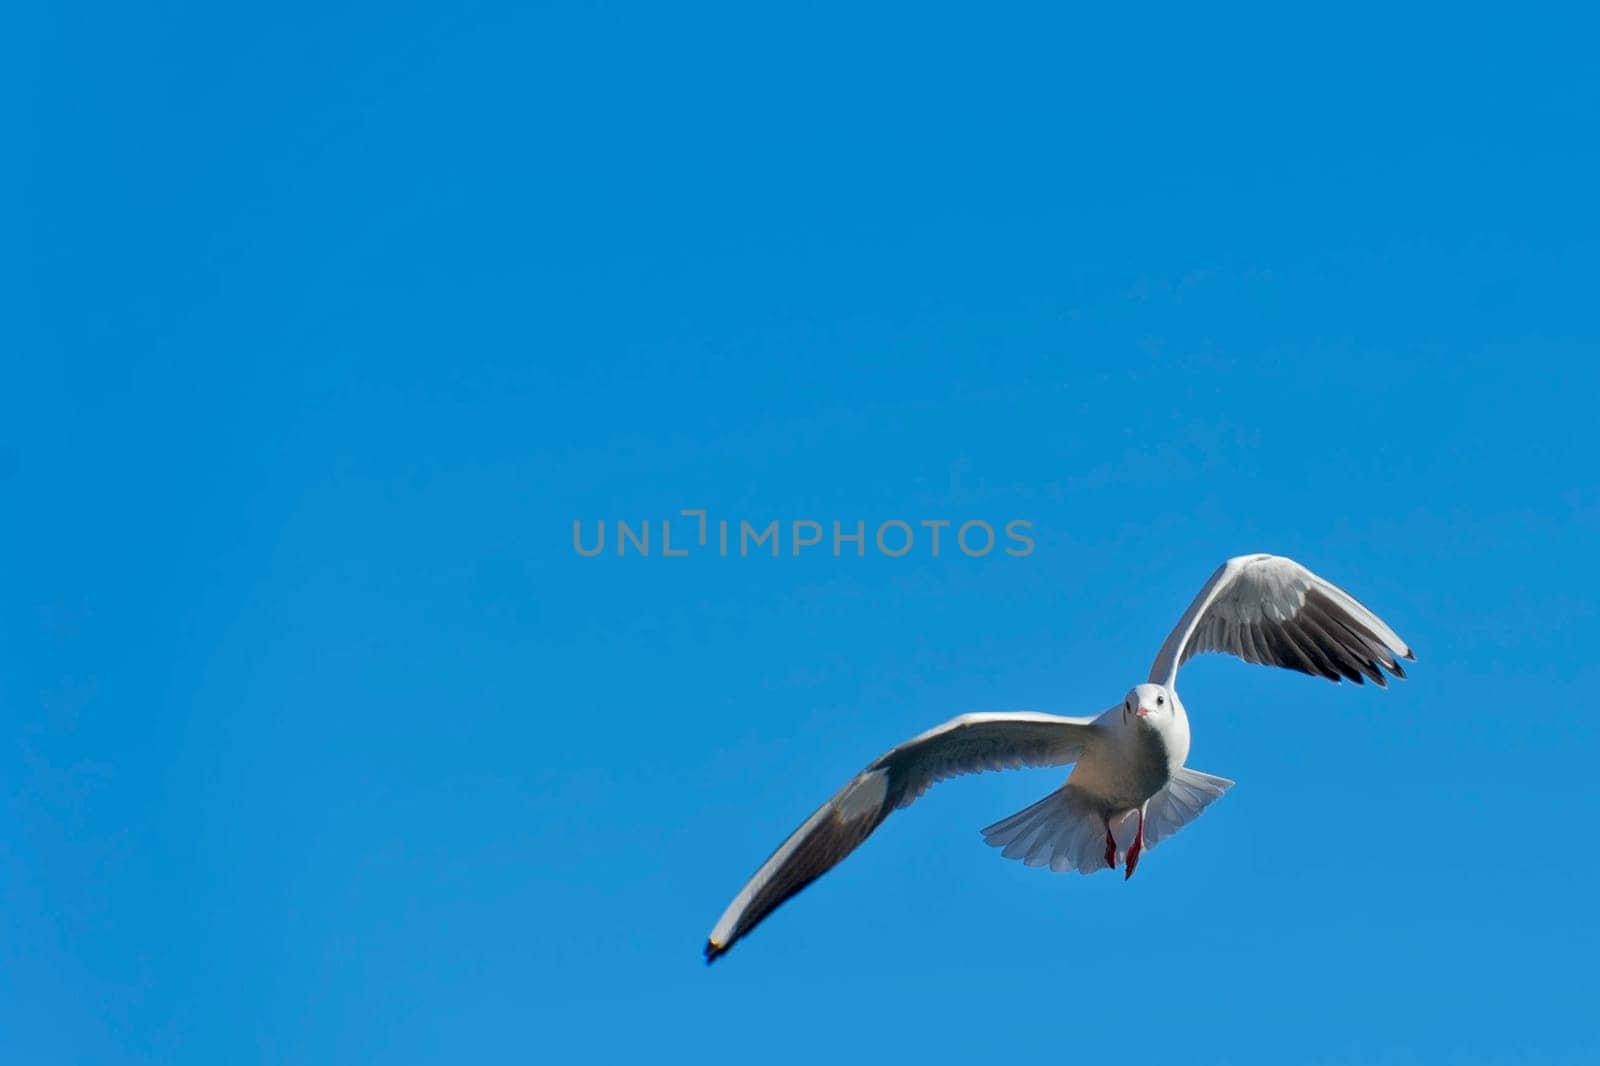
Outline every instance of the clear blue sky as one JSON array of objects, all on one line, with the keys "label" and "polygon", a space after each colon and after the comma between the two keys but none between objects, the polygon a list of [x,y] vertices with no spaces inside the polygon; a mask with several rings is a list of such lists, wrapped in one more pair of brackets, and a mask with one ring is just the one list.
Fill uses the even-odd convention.
[{"label": "clear blue sky", "polygon": [[[979,15],[969,5],[175,4],[13,7],[0,40],[6,157],[0,184],[0,1059],[9,1064],[699,1061],[1595,1062],[1597,605],[1596,31],[1576,7],[1505,12],[1240,5],[1113,16],[1049,4]],[[1030,871],[983,846],[977,829],[1053,788],[1056,770],[960,779],[936,789],[709,971],[698,952],[719,912],[761,859],[814,805],[883,749],[958,712],[1005,708],[1095,714],[1139,681],[1177,613],[1223,557],[1255,549],[1290,554],[1352,589],[1415,645],[1413,680],[1381,693],[1207,657],[1183,675],[1197,766],[1240,784],[1127,882]],[[660,519],[696,506],[732,520],[1030,520],[1031,556],[579,558],[572,520]]]}]

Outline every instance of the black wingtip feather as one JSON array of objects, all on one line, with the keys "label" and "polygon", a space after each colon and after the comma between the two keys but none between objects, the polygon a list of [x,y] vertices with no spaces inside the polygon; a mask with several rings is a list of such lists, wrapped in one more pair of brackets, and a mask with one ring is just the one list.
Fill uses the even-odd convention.
[{"label": "black wingtip feather", "polygon": [[714,941],[708,940],[704,948],[705,961],[708,966],[727,951],[727,946],[718,946]]}]

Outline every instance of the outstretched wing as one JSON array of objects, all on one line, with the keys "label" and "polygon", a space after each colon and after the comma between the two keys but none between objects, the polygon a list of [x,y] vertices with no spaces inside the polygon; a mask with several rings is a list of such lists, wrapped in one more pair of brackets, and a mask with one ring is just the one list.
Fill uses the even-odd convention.
[{"label": "outstretched wing", "polygon": [[1261,554],[1232,558],[1212,575],[1163,645],[1150,671],[1150,682],[1171,686],[1181,665],[1200,652],[1215,651],[1230,653],[1248,662],[1284,667],[1338,681],[1344,677],[1360,685],[1366,677],[1386,687],[1385,670],[1402,679],[1406,675],[1395,658],[1415,659],[1411,650],[1391,628],[1352,596],[1288,558]]},{"label": "outstretched wing", "polygon": [[891,750],[857,775],[792,833],[752,877],[727,908],[713,930],[704,950],[708,962],[715,960],[777,908],[856,849],[896,807],[907,806],[936,782],[956,775],[1011,768],[1064,765],[1078,758],[1094,719],[1064,717],[1032,712],[1005,712],[962,715]]}]

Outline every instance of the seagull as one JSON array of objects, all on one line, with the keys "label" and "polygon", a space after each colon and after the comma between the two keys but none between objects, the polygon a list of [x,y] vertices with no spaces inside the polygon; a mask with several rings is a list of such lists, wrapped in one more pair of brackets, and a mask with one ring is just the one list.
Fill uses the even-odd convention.
[{"label": "seagull", "polygon": [[1350,594],[1286,557],[1255,553],[1229,559],[1211,576],[1160,648],[1146,682],[1131,688],[1122,701],[1094,717],[1068,717],[1034,712],[964,713],[890,750],[865,768],[800,825],[759,868],[716,922],[703,951],[709,965],[780,906],[857,849],[895,809],[908,806],[934,784],[949,777],[992,770],[1075,764],[1064,784],[1041,800],[981,830],[987,843],[1030,866],[1087,874],[1121,866],[1130,879],[1144,851],[1171,837],[1232,786],[1233,781],[1185,767],[1191,739],[1188,717],[1175,685],[1180,666],[1202,652],[1225,652],[1251,663],[1288,668],[1334,681],[1387,685],[1385,673],[1406,677],[1396,657],[1415,661],[1413,651],[1393,630]]}]

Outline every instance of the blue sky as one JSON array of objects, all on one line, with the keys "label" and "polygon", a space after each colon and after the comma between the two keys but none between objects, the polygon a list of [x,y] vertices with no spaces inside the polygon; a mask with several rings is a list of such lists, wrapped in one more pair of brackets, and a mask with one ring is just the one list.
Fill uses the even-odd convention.
[{"label": "blue sky", "polygon": [[[971,1061],[975,1056],[1245,1063],[1593,1062],[1596,724],[1597,350],[1593,18],[1575,6],[1518,11],[1230,5],[1110,14],[1046,4],[978,14],[968,5],[339,4],[24,5],[0,42],[9,165],[0,176],[0,1058],[9,1063],[742,1061]],[[1411,680],[1381,693],[1207,657],[1184,672],[1196,767],[1240,784],[1128,881],[1050,875],[999,859],[976,830],[1052,789],[1056,770],[965,778],[940,786],[708,971],[698,953],[712,922],[762,857],[827,794],[886,748],[961,711],[1010,708],[1095,714],[1140,680],[1170,624],[1221,559],[1256,549],[1293,555],[1373,605],[1419,652]],[[687,507],[728,519],[1031,521],[1030,556],[578,557],[572,521],[662,520]]]}]

